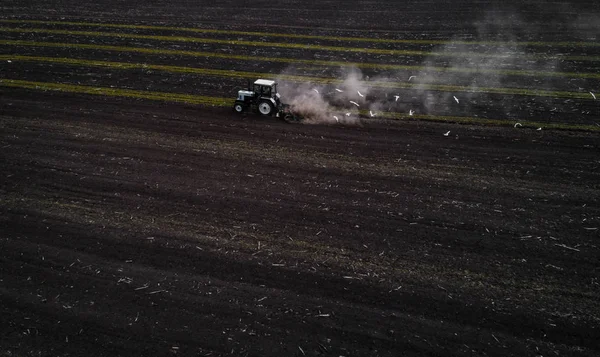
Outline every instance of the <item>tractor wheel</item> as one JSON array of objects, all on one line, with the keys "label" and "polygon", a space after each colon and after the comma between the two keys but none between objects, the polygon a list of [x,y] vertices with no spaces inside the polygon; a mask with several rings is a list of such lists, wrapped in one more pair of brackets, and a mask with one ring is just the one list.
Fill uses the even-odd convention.
[{"label": "tractor wheel", "polygon": [[259,112],[263,115],[270,115],[273,111],[273,104],[268,101],[263,101],[259,103],[258,108]]},{"label": "tractor wheel", "polygon": [[234,110],[238,113],[242,113],[244,110],[244,106],[242,104],[238,103],[237,102],[234,106]]}]

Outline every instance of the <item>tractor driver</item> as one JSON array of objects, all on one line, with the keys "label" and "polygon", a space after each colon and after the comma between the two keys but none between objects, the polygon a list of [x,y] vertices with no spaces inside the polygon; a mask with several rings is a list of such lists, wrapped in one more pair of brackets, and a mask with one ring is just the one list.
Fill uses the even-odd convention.
[{"label": "tractor driver", "polygon": [[271,95],[271,88],[266,86],[262,88],[263,95],[267,97],[270,97]]}]

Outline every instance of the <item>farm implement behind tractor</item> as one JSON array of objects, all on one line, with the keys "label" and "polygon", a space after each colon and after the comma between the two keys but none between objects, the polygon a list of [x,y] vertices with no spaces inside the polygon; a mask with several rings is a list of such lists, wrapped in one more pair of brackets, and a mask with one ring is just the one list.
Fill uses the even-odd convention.
[{"label": "farm implement behind tractor", "polygon": [[277,91],[277,83],[272,80],[258,79],[245,90],[238,91],[238,95],[234,105],[234,110],[239,113],[250,111],[259,113],[266,116],[276,116],[288,122],[298,122],[302,120],[300,116],[292,111],[290,105],[282,103],[280,95]]}]

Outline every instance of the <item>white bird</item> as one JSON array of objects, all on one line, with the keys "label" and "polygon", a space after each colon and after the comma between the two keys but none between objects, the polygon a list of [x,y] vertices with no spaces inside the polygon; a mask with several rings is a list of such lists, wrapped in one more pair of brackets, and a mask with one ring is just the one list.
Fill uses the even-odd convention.
[{"label": "white bird", "polygon": [[395,96],[395,101],[398,101],[399,97],[399,95],[395,95],[394,98]]},{"label": "white bird", "polygon": [[595,101],[596,97],[594,94],[595,93],[589,92],[592,96],[594,99]]},{"label": "white bird", "polygon": [[373,117],[377,115],[375,114],[371,111],[369,111],[371,117]]},{"label": "white bird", "polygon": [[540,126],[537,130],[537,131],[541,131],[542,129]]},{"label": "white bird", "polygon": [[358,108],[359,106],[359,104],[353,101],[351,101],[349,102],[357,106]]},{"label": "white bird", "polygon": [[336,116],[332,116],[335,118],[336,122],[339,122],[339,118]]},{"label": "white bird", "polygon": [[349,117],[349,116],[352,114],[348,112],[346,113],[344,114]]},{"label": "white bird", "polygon": [[313,88],[313,89],[316,93],[320,93],[319,92],[317,89]]},{"label": "white bird", "polygon": [[12,61],[11,60],[7,60],[8,63],[12,63]]},{"label": "white bird", "polygon": [[459,103],[459,99],[455,96],[453,96],[454,100],[458,103]]},{"label": "white bird", "polygon": [[413,75],[409,77],[408,81],[411,81],[411,79],[417,77]]},{"label": "white bird", "polygon": [[411,108],[411,110],[409,110],[409,114],[411,117],[414,113],[414,112]]},{"label": "white bird", "polygon": [[450,131],[447,132],[442,135],[446,136],[449,136],[450,132]]},{"label": "white bird", "polygon": [[335,90],[338,92],[342,93],[344,91],[336,88]]},{"label": "white bird", "polygon": [[517,126],[522,126],[522,124],[520,123],[515,123],[514,125],[515,129]]},{"label": "white bird", "polygon": [[360,97],[364,97],[364,95],[360,93],[361,92],[357,90],[357,92]]}]

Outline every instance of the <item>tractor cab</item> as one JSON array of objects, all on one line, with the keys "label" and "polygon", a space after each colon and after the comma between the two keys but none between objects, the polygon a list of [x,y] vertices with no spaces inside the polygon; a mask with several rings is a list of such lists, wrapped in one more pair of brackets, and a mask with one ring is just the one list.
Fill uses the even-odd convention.
[{"label": "tractor cab", "polygon": [[270,80],[259,79],[254,82],[252,89],[256,97],[271,98],[279,98],[279,94],[277,92],[277,84],[274,80]]},{"label": "tractor cab", "polygon": [[276,114],[279,110],[281,105],[279,93],[277,91],[277,83],[272,80],[259,79],[249,86],[248,90],[242,90],[238,91],[238,95],[234,105],[234,110],[240,113],[248,109],[254,109],[264,115],[271,115]]}]

